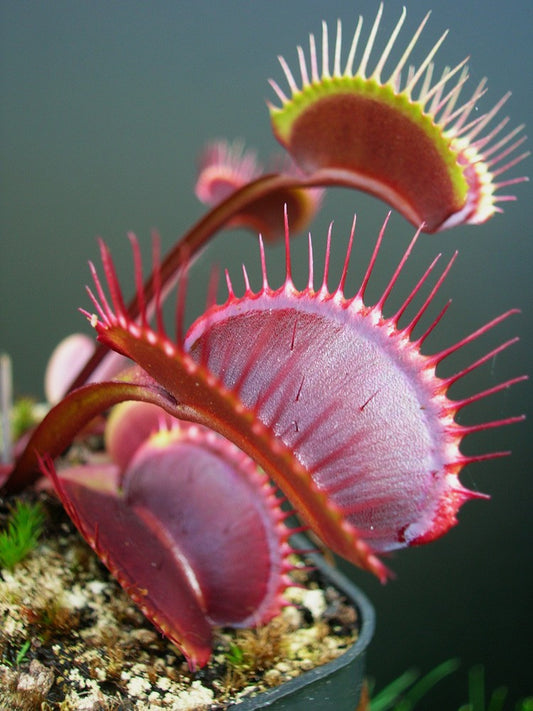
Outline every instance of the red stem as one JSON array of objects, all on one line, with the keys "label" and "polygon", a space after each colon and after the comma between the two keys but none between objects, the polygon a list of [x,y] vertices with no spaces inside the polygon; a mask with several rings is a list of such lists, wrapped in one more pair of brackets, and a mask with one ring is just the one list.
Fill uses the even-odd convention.
[{"label": "red stem", "polygon": [[[310,187],[307,180],[294,176],[278,174],[268,174],[257,179],[235,192],[208,212],[179,239],[166,256],[160,267],[161,292],[165,294],[165,288],[180,270],[208,241],[220,229],[234,216],[254,201],[275,190],[286,188]],[[105,345],[98,344],[94,353],[85,364],[69,387],[70,392],[84,384],[109,351]],[[152,273],[143,286],[148,307],[154,296],[154,279]],[[133,320],[140,315],[137,300],[135,297],[128,305],[128,314]]]}]

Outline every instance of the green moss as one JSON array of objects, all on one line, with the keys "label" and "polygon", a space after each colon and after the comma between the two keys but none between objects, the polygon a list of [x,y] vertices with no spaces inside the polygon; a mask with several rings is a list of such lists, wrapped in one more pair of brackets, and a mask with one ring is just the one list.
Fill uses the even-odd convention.
[{"label": "green moss", "polygon": [[0,566],[11,570],[35,548],[42,531],[45,518],[44,511],[40,503],[30,504],[18,500],[8,518],[6,530],[0,533]]},{"label": "green moss", "polygon": [[36,412],[36,403],[30,398],[21,398],[14,404],[11,416],[12,437],[14,442],[15,441],[39,422],[40,418]]}]

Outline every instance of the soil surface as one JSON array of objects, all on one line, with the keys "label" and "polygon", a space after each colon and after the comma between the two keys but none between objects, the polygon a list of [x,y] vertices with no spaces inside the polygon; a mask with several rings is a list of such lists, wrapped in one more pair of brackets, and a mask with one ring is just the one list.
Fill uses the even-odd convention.
[{"label": "soil surface", "polygon": [[[144,711],[162,709],[181,711],[221,710],[238,701],[279,684],[344,653],[357,637],[357,612],[335,588],[325,584],[317,570],[308,570],[305,558],[295,558],[294,587],[289,588],[287,596],[293,604],[266,626],[255,630],[216,630],[213,658],[205,668],[191,673],[180,651],[160,635],[144,617],[78,534],[58,502],[47,494],[28,494],[33,499],[40,498],[46,511],[46,526],[37,548],[12,570],[0,569],[0,708],[16,711],[120,711]],[[0,530],[13,502],[0,499]]]}]

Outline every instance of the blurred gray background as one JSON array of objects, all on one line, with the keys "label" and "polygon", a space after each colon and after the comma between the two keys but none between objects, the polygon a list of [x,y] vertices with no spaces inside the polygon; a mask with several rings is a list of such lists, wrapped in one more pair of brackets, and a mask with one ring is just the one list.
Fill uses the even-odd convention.
[{"label": "blurred gray background", "polygon": [[[306,44],[309,32],[320,33],[320,21],[342,19],[348,36],[360,12],[370,24],[378,7],[375,1],[326,0],[107,2],[100,0],[0,1],[0,178],[0,349],[13,355],[17,393],[41,396],[43,371],[51,348],[67,333],[88,328],[76,308],[89,305],[83,286],[89,279],[87,260],[97,258],[95,235],[103,236],[115,254],[127,289],[131,282],[131,262],[126,232],[132,229],[147,246],[151,228],[158,228],[166,248],[203,212],[193,194],[196,159],[205,143],[215,137],[242,138],[266,161],[279,149],[270,131],[265,99],[275,99],[266,79],[283,77],[275,55],[283,54],[296,69],[296,44]],[[474,662],[485,664],[488,688],[508,684],[513,699],[531,692],[532,613],[531,532],[533,439],[530,421],[469,439],[463,450],[469,453],[513,449],[513,457],[469,466],[461,478],[467,486],[491,494],[491,502],[472,502],[461,511],[461,524],[437,543],[397,554],[388,561],[398,578],[384,587],[358,569],[348,571],[374,601],[378,616],[377,633],[369,653],[369,672],[381,687],[412,665],[425,672],[448,657],[460,657],[462,670],[433,693],[422,708],[449,711],[466,699],[466,671]],[[397,292],[400,299],[438,250],[449,256],[457,248],[461,254],[437,301],[434,314],[451,294],[455,303],[427,347],[428,352],[450,344],[508,308],[520,307],[523,312],[443,364],[442,374],[453,372],[517,333],[522,341],[468,378],[451,393],[457,398],[522,373],[532,373],[532,313],[531,284],[533,200],[529,184],[514,189],[519,199],[484,226],[460,228],[421,240]],[[501,115],[511,114],[511,126],[531,121],[533,98],[531,89],[533,4],[530,0],[472,0],[437,2],[407,0],[408,17],[398,46],[402,46],[428,9],[434,10],[414,58],[419,62],[445,28],[452,30],[437,58],[437,70],[471,55],[471,90],[485,74],[489,79],[489,94],[479,102],[479,112],[489,109],[508,89],[514,93]],[[374,199],[346,190],[331,190],[312,227],[320,265],[321,247],[329,222],[334,219],[334,252],[340,264],[353,212],[358,212],[358,243],[347,293],[355,288],[388,207]],[[234,231],[220,237],[198,264],[188,307],[199,314],[212,262],[227,266],[239,284],[239,263],[245,260],[258,287],[258,257],[255,239]],[[461,422],[479,422],[529,411],[531,383],[525,383],[492,397],[462,414]],[[395,214],[369,296],[376,299],[414,229]],[[399,17],[401,2],[385,1],[382,41]],[[274,283],[281,283],[282,248],[274,247],[267,255]],[[293,250],[303,285],[305,243],[297,239]],[[531,172],[531,158],[514,170],[513,176]]]}]

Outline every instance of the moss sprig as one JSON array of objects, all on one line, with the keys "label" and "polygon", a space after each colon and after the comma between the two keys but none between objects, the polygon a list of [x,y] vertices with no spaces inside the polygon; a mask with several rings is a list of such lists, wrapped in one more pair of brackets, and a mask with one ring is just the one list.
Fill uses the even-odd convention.
[{"label": "moss sprig", "polygon": [[18,500],[10,513],[5,531],[0,532],[0,567],[11,570],[35,548],[42,532],[45,519],[45,514],[42,506],[39,502],[33,503],[28,503]]}]

